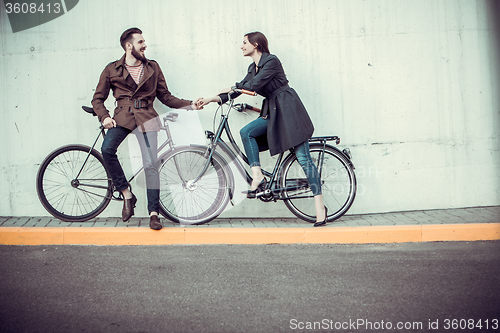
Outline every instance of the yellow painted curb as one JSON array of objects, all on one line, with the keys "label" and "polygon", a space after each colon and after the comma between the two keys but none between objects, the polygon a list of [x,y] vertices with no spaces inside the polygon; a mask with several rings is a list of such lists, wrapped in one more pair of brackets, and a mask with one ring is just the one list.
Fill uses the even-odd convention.
[{"label": "yellow painted curb", "polygon": [[111,227],[93,227],[91,228],[65,228],[64,244],[69,245],[162,245],[183,244],[184,236],[184,229],[169,229],[165,231],[157,231],[146,228]]},{"label": "yellow painted curb", "polygon": [[215,229],[190,227],[192,228],[186,228],[185,240],[185,244],[263,244],[278,243],[282,244],[301,243],[305,243],[305,230],[301,228],[219,228]]},{"label": "yellow painted curb", "polygon": [[33,228],[11,227],[0,227],[0,244],[5,245],[39,245],[60,244],[64,244],[64,232],[63,228]]},{"label": "yellow painted curb", "polygon": [[329,228],[325,230],[317,229],[307,230],[306,235],[307,239],[306,243],[326,243],[349,244],[358,243],[356,244],[379,243],[393,243],[416,242],[421,242],[421,226],[417,225],[412,226],[374,226],[352,227],[345,227]]},{"label": "yellow painted curb", "polygon": [[500,223],[481,224],[425,225],[393,226],[345,227],[303,228],[211,228],[205,227],[165,228],[160,231],[155,231],[148,228],[131,228],[123,227],[101,228],[97,227],[87,228],[47,228],[0,227],[0,244],[5,245],[163,245],[186,244],[268,244],[272,243],[285,244],[305,243],[316,244],[351,244],[384,243],[424,242],[437,241],[461,241],[500,240]]},{"label": "yellow painted curb", "polygon": [[500,223],[481,223],[476,224],[441,225],[422,225],[422,242],[437,241],[465,241],[488,240],[500,240]]}]

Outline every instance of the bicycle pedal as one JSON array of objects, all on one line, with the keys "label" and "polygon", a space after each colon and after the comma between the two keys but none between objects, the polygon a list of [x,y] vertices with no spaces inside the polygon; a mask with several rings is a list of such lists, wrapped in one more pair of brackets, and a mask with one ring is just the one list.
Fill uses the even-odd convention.
[{"label": "bicycle pedal", "polygon": [[270,194],[271,191],[268,189],[267,190],[257,193],[256,192],[256,197],[259,197],[265,195]]}]

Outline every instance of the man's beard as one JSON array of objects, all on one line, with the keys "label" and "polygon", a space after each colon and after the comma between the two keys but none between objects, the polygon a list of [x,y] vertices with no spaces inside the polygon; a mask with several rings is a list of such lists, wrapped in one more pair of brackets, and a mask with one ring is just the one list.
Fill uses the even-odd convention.
[{"label": "man's beard", "polygon": [[132,48],[132,50],[131,54],[138,60],[139,60],[144,63],[147,61],[146,57],[141,55],[135,48]]}]

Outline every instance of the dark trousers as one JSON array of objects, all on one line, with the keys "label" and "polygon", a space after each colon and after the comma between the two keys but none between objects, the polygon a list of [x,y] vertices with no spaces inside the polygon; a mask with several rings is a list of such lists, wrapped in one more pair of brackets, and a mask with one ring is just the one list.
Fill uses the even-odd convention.
[{"label": "dark trousers", "polygon": [[133,131],[127,129],[120,126],[117,126],[108,130],[101,148],[102,153],[106,167],[110,173],[114,186],[117,191],[122,191],[128,188],[129,184],[126,178],[116,153],[119,146],[132,131],[135,134],[138,140],[141,150],[142,159],[146,178],[148,205],[148,209],[149,213],[154,212],[159,212],[159,191],[160,185],[157,158],[157,147],[158,143],[157,136],[157,132],[141,132],[138,128]]}]

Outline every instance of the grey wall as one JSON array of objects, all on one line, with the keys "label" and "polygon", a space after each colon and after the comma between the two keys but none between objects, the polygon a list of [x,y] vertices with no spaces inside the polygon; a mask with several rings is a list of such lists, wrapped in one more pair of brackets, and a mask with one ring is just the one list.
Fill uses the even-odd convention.
[{"label": "grey wall", "polygon": [[[56,147],[70,143],[90,144],[97,133],[97,121],[80,110],[80,105],[89,105],[100,73],[106,64],[121,57],[123,53],[118,41],[121,33],[132,25],[140,27],[148,45],[147,57],[159,61],[171,91],[177,96],[190,99],[212,95],[242,79],[250,60],[241,56],[240,46],[244,33],[259,30],[268,36],[271,51],[281,59],[291,84],[300,95],[314,122],[317,135],[339,135],[353,153],[359,184],[358,195],[350,213],[371,213],[406,210],[495,205],[500,204],[500,165],[499,140],[500,124],[498,46],[498,5],[493,1],[455,0],[392,0],[306,1],[300,0],[239,2],[226,0],[204,1],[80,1],[63,16],[37,27],[15,33],[11,29],[4,4],[0,2],[0,115],[4,131],[0,131],[0,215],[47,215],[37,198],[35,187],[36,172],[43,158]],[[290,216],[284,205],[250,202],[239,197],[235,207],[226,212],[224,216]],[[215,106],[211,105],[196,115],[199,122],[179,120],[180,132],[194,133],[211,128]],[[135,138],[131,138],[120,152],[127,170],[135,168]],[[234,114],[231,123],[235,134],[251,118]],[[119,216],[121,207],[113,202],[102,216]],[[134,187],[143,203],[146,195],[140,179]],[[169,112],[168,108],[156,102],[159,113]],[[244,101],[258,105],[261,100],[245,97]],[[147,215],[145,203],[136,213]],[[265,152],[264,165],[274,161]],[[113,110],[111,98],[106,105]]]}]

